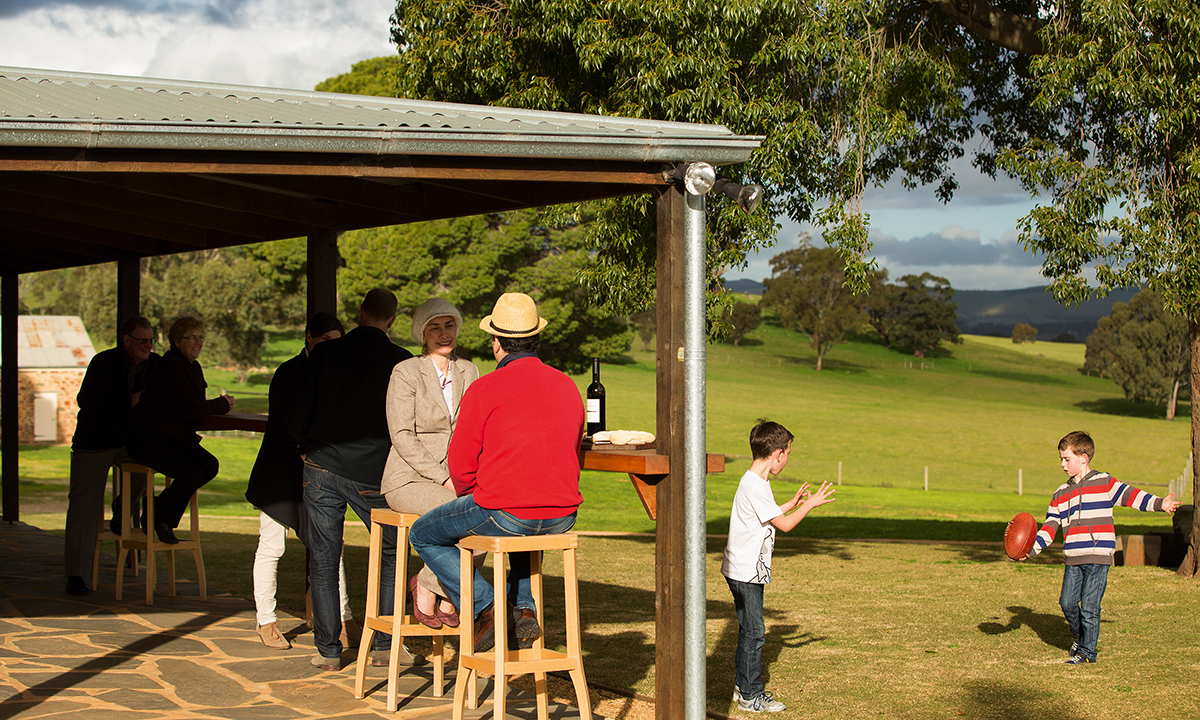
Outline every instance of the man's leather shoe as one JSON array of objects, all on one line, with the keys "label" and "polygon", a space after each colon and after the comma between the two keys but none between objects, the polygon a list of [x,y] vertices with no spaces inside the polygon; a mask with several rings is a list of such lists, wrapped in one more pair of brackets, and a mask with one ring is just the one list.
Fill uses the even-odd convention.
[{"label": "man's leather shoe", "polygon": [[90,588],[84,579],[79,576],[68,576],[66,580],[66,586],[65,591],[69,594],[75,596],[86,596],[90,594]]},{"label": "man's leather shoe", "polygon": [[518,649],[527,649],[532,647],[534,642],[542,632],[534,610],[525,608],[513,608],[513,624],[516,643]]},{"label": "man's leather shoe", "polygon": [[159,541],[166,544],[178,544],[180,541],[175,535],[172,528],[168,526],[165,522],[159,521],[155,523],[155,532]]},{"label": "man's leather shoe", "polygon": [[494,647],[494,623],[495,619],[494,614],[494,603],[484,610],[475,620],[474,653],[481,653],[490,650]]}]

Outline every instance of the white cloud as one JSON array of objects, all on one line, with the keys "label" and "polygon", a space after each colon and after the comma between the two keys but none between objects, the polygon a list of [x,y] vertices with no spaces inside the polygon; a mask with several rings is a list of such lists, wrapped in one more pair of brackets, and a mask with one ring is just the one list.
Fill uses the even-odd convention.
[{"label": "white cloud", "polygon": [[0,0],[0,65],[306,89],[327,78],[348,71],[355,61],[396,52],[390,41],[389,18],[395,6],[394,0],[256,0],[135,2],[103,4],[85,1],[33,5],[22,2],[23,12],[14,12],[13,0]]}]

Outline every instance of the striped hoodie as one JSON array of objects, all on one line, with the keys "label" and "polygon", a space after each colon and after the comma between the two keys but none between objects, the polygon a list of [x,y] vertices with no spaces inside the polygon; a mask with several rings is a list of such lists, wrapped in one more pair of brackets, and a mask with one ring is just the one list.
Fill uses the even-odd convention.
[{"label": "striped hoodie", "polygon": [[1064,527],[1064,551],[1067,565],[1097,564],[1112,565],[1115,549],[1114,506],[1121,505],[1146,512],[1158,512],[1163,510],[1163,499],[1121,482],[1107,474],[1093,470],[1080,480],[1072,477],[1054,492],[1047,511],[1046,521],[1039,531],[1029,558],[1035,556],[1052,543],[1059,526]]}]

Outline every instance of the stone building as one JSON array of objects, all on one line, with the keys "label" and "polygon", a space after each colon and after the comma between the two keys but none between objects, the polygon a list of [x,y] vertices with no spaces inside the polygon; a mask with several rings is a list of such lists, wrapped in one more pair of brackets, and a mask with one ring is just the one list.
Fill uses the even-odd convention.
[{"label": "stone building", "polygon": [[96,351],[79,316],[47,316],[25,315],[18,318],[19,443],[23,445],[69,443],[74,433],[77,412],[76,397],[88,364]]}]

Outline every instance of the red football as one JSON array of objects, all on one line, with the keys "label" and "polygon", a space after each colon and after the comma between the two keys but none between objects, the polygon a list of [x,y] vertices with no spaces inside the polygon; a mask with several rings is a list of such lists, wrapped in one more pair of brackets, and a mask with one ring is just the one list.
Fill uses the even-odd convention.
[{"label": "red football", "polygon": [[1004,543],[1006,553],[1012,560],[1019,560],[1025,558],[1033,547],[1038,529],[1036,521],[1031,514],[1023,512],[1017,515],[1009,522],[1005,531]]}]

